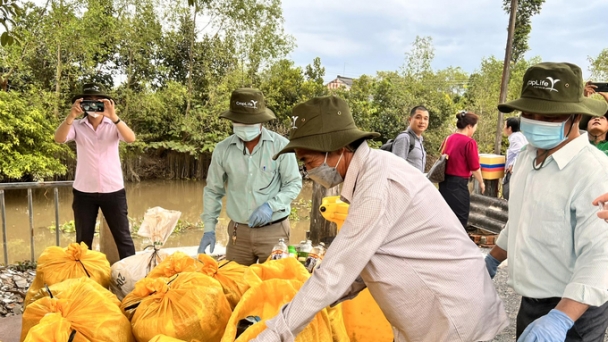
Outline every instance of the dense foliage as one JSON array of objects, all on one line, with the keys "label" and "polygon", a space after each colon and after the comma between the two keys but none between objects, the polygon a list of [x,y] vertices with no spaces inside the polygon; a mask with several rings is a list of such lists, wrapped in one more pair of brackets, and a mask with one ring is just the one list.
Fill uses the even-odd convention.
[{"label": "dense foliage", "polygon": [[[269,107],[279,116],[269,127],[283,134],[288,134],[291,108],[298,103],[330,92],[323,84],[335,75],[326,75],[320,58],[315,58],[307,67],[299,67],[286,57],[297,41],[283,31],[283,18],[280,0],[182,0],[166,2],[155,0],[50,0],[43,2],[22,2],[18,10],[10,13],[10,36],[19,37],[19,44],[9,44],[8,38],[0,52],[0,180],[47,179],[66,173],[65,161],[73,156],[71,148],[53,143],[53,131],[70,109],[69,100],[82,83],[92,81],[103,83],[117,100],[119,116],[133,128],[138,136],[138,142],[122,150],[128,160],[155,151],[168,151],[197,158],[213,150],[215,144],[232,133],[229,123],[217,117],[227,108],[231,90],[243,86],[252,86],[264,90]],[[350,90],[332,90],[349,102],[357,124],[362,129],[381,132],[384,140],[394,137],[404,126],[410,107],[421,104],[427,106],[431,113],[430,128],[426,135],[427,149],[433,155],[443,138],[454,130],[454,114],[461,109],[471,110],[483,116],[476,137],[483,152],[491,152],[496,123],[502,60],[491,56],[483,59],[472,75],[455,66],[436,71],[431,67],[434,53],[431,37],[418,37],[406,53],[403,66],[397,70],[378,71],[375,75],[364,75],[357,79]],[[516,97],[521,87],[521,77],[525,69],[539,59],[526,60],[522,55],[528,47],[523,39],[514,58],[508,98]],[[608,54],[607,49],[592,61],[594,76],[607,78]],[[529,0],[528,16],[522,15],[521,23],[528,25],[530,16],[537,14],[543,1]],[[13,2],[3,2],[12,9]]]}]

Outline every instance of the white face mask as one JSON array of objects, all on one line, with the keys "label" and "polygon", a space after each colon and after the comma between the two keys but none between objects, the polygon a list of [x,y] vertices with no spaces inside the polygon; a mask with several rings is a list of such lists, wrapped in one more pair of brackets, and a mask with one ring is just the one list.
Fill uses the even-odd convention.
[{"label": "white face mask", "polygon": [[252,125],[237,123],[233,123],[233,130],[234,134],[242,140],[246,142],[253,140],[261,134],[261,124],[252,124]]}]

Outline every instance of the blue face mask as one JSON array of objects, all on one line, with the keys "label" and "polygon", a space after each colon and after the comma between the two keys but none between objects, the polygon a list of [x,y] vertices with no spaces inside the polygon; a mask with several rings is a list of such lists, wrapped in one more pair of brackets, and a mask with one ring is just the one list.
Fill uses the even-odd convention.
[{"label": "blue face mask", "polygon": [[253,140],[261,134],[261,125],[257,124],[249,125],[237,123],[233,123],[233,130],[234,134],[242,140],[247,142]]},{"label": "blue face mask", "polygon": [[559,145],[567,139],[564,132],[566,123],[570,121],[568,120],[561,122],[546,122],[528,119],[521,117],[520,129],[530,144],[538,149],[549,150]]}]

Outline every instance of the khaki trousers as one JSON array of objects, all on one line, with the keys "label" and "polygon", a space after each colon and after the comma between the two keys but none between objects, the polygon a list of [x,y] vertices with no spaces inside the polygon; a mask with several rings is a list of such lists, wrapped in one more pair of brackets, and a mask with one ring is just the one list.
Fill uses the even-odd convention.
[{"label": "khaki trousers", "polygon": [[[227,229],[228,237],[228,241],[226,249],[226,259],[234,261],[242,265],[248,266],[258,262],[261,263],[265,262],[271,254],[273,248],[278,242],[280,238],[285,239],[285,243],[289,246],[290,228],[290,223],[288,218],[280,222],[260,228],[251,228],[246,224],[237,223],[231,220]],[[236,240],[232,239],[236,232]]]}]

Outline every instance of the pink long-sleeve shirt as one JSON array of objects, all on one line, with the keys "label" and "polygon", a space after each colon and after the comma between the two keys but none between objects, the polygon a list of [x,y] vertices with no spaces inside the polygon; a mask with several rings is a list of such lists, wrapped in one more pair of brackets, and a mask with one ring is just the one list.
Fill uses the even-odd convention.
[{"label": "pink long-sleeve shirt", "polygon": [[116,126],[111,120],[106,117],[95,130],[87,118],[75,120],[71,126],[65,142],[75,140],[77,149],[77,162],[76,171],[73,188],[79,191],[89,193],[108,193],[115,192],[124,188],[124,184],[119,153],[119,141],[124,141]]}]

